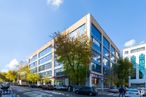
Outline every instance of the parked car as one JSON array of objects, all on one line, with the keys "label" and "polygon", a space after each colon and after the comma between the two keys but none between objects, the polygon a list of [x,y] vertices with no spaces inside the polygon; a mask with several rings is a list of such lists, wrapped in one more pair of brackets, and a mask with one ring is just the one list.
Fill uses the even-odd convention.
[{"label": "parked car", "polygon": [[29,87],[33,88],[37,88],[37,85],[35,84],[30,84]]},{"label": "parked car", "polygon": [[77,94],[88,95],[92,96],[96,96],[98,94],[95,90],[95,88],[91,87],[82,87],[77,91],[76,92]]},{"label": "parked car", "polygon": [[44,85],[41,84],[37,85],[37,88],[42,88],[42,86]]},{"label": "parked car", "polygon": [[56,85],[53,87],[57,90],[62,90],[67,91],[68,89],[68,87],[64,85]]},{"label": "parked car", "polygon": [[73,92],[77,93],[81,87],[81,86],[76,85],[76,86],[73,87]]},{"label": "parked car", "polygon": [[54,90],[54,86],[52,85],[42,85],[42,89],[49,90]]},{"label": "parked car", "polygon": [[144,90],[134,89],[127,89],[125,96],[128,97],[139,97],[144,95]]},{"label": "parked car", "polygon": [[144,90],[144,95],[142,96],[146,96],[146,88],[142,89]]},{"label": "parked car", "polygon": [[108,91],[108,92],[115,93],[119,93],[119,91],[117,87],[110,87]]},{"label": "parked car", "polygon": [[1,84],[1,89],[4,90],[8,90],[10,86],[10,83],[6,82]]}]

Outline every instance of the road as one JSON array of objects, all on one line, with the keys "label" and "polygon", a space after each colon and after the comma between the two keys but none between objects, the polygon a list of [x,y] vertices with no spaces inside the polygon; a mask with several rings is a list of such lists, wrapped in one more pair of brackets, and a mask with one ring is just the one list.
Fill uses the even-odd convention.
[{"label": "road", "polygon": [[[16,86],[12,86],[11,88],[15,95],[14,97],[89,97],[91,96],[80,95],[68,92],[54,91],[44,90],[37,88],[22,87]],[[107,93],[103,96],[93,96],[96,97],[118,97],[118,95],[116,95],[108,93],[107,95]],[[93,97],[92,95],[91,97]]]}]

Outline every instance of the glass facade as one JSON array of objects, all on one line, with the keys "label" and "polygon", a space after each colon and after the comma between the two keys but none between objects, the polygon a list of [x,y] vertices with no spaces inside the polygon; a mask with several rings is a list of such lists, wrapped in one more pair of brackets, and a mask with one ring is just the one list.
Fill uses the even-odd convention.
[{"label": "glass facade", "polygon": [[[111,70],[112,66],[116,61],[119,57],[119,53],[116,50],[113,45],[111,45],[109,41],[103,36],[102,38],[102,35],[92,23],[91,29],[91,33],[92,45],[92,61],[91,63],[92,67],[92,71],[99,73],[103,73],[101,71],[103,70],[104,81],[105,83],[104,82],[105,87],[109,87],[110,86],[109,84],[111,83],[108,81],[113,79],[109,79],[109,75],[110,77],[112,73]],[[93,78],[94,80],[93,79],[94,83],[98,84],[97,83],[97,80],[100,78]],[[103,60],[101,60],[102,58],[101,58],[102,56],[103,55]],[[103,48],[103,53],[102,51]]]},{"label": "glass facade", "polygon": [[54,76],[58,76],[56,77],[63,76],[64,75],[63,70],[63,68],[57,68],[59,69],[55,69],[54,74]]},{"label": "glass facade", "polygon": [[131,77],[131,79],[136,79],[136,56],[132,56],[131,58],[131,62],[133,65],[133,71]]},{"label": "glass facade", "polygon": [[86,25],[84,24],[82,25],[73,31],[68,35],[71,37],[78,37],[76,36],[81,35],[85,33],[86,29]]},{"label": "glass facade", "polygon": [[92,38],[93,44],[92,45],[92,49],[98,52],[99,53],[101,53],[101,45],[96,39]]},{"label": "glass facade", "polygon": [[34,55],[29,61],[30,63],[36,60],[37,59],[37,55]]},{"label": "glass facade", "polygon": [[103,72],[105,76],[109,75],[110,73],[110,62],[107,58],[103,58]]},{"label": "glass facade", "polygon": [[107,50],[104,46],[103,51],[103,53],[104,57],[109,58],[110,53],[109,50]]},{"label": "glass facade", "polygon": [[53,68],[52,67],[52,62],[48,62],[50,63],[47,63],[43,65],[39,66],[39,71],[43,71],[44,70]]},{"label": "glass facade", "polygon": [[142,53],[139,57],[139,79],[143,79],[144,78],[145,68],[145,55],[143,54]]},{"label": "glass facade", "polygon": [[42,51],[38,54],[40,58],[41,57],[45,55],[50,52],[52,52],[52,47],[50,46],[48,47]]},{"label": "glass facade", "polygon": [[91,62],[92,67],[92,71],[96,72],[101,73],[101,55],[100,54],[95,52],[96,51],[91,52],[93,53],[92,60],[92,64]]},{"label": "glass facade", "polygon": [[63,66],[63,64],[59,63],[60,62],[55,61],[54,67]]},{"label": "glass facade", "polygon": [[52,75],[52,70],[46,72],[42,72],[38,74],[42,77],[51,77]]},{"label": "glass facade", "polygon": [[115,49],[112,45],[111,47],[111,51],[110,51],[112,55],[116,56],[115,55]]},{"label": "glass facade", "polygon": [[44,57],[39,60],[39,64],[42,64],[50,60],[52,60],[52,53],[50,53],[50,54]]},{"label": "glass facade", "polygon": [[37,61],[34,62],[29,65],[30,68],[32,68],[37,66]]},{"label": "glass facade", "polygon": [[[101,33],[94,24],[91,23],[90,38],[92,42],[92,54],[91,69],[91,73],[94,73],[94,75],[98,75],[92,78],[93,80],[92,79],[93,84],[98,85],[98,84],[101,80],[103,77],[104,82],[109,77],[106,77],[110,74],[110,70],[111,66],[110,65],[114,63],[117,59],[119,55],[117,49],[113,48],[116,46],[111,44],[113,43],[107,40],[110,38],[106,38],[104,34],[105,33]],[[63,79],[57,79],[63,77],[65,78],[63,71],[63,65],[56,61],[56,56],[53,55],[54,52],[52,52],[52,46],[50,46],[38,53],[38,55],[34,56],[35,57],[30,60],[35,63],[30,64],[30,67],[36,67],[34,66],[38,67],[34,69],[32,68],[33,73],[34,72],[38,72],[41,76],[42,77],[51,76],[55,79],[54,83],[57,80],[59,80],[59,83],[64,83],[64,81],[62,82],[61,80]],[[85,24],[82,25],[76,29],[72,31],[69,35],[71,37],[75,37],[79,35],[85,34],[88,27],[86,27],[87,25],[85,21]],[[52,75],[52,70],[50,70],[51,68],[55,71],[53,71],[54,74]],[[36,58],[38,60],[35,62]],[[52,57],[54,56],[55,58]],[[103,72],[103,76],[102,74]],[[55,62],[52,62],[53,61]],[[52,66],[53,65],[55,66]],[[52,68],[53,67],[55,68]]]},{"label": "glass facade", "polygon": [[37,73],[37,67],[34,68],[30,70],[32,73]]},{"label": "glass facade", "polygon": [[91,29],[91,37],[92,37],[100,42],[101,40],[101,34],[97,28],[92,24]]},{"label": "glass facade", "polygon": [[92,59],[91,65],[92,67],[92,71],[99,73],[101,73],[101,68],[102,70],[101,66],[102,68],[101,63],[102,65],[101,60],[101,42],[102,36],[98,29],[92,24],[91,28],[91,32],[92,46],[92,56],[93,54]]},{"label": "glass facade", "polygon": [[116,62],[115,56],[111,54],[111,62],[114,63]]},{"label": "glass facade", "polygon": [[103,46],[107,49],[109,50],[110,44],[108,40],[104,37],[103,38]]}]

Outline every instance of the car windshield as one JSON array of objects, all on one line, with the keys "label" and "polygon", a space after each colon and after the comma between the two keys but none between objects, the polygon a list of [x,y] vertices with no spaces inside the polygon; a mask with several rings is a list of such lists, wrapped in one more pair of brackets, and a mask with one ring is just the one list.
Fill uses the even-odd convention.
[{"label": "car windshield", "polygon": [[129,89],[128,92],[138,92],[138,90],[134,89]]}]

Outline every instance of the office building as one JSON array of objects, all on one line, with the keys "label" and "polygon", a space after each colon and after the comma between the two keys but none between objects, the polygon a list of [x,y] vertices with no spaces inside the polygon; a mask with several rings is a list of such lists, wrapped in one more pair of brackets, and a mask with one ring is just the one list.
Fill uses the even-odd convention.
[{"label": "office building", "polygon": [[[119,57],[119,50],[117,47],[109,37],[99,25],[91,14],[88,14],[82,18],[74,24],[64,31],[61,33],[66,33],[70,35],[71,36],[75,36],[85,34],[92,40],[93,44],[92,43],[92,48],[93,56],[91,64],[89,66],[90,73],[89,76],[88,81],[86,82],[88,86],[92,86],[101,87],[101,83],[104,82],[104,84],[102,84],[102,86],[109,87],[110,82],[109,84],[108,77],[110,73],[111,75],[110,70],[111,66],[116,62]],[[68,85],[69,83],[68,78],[66,78],[63,74],[63,64],[58,64],[55,60],[53,44],[54,46],[54,41],[53,39],[51,40],[39,49],[33,53],[29,59],[29,64],[31,72],[40,74],[42,77],[49,76],[49,78],[52,80],[52,84],[58,85],[59,84]]]},{"label": "office building", "polygon": [[144,44],[139,44],[129,47],[123,49],[123,57],[129,59],[133,65],[133,72],[129,79],[129,86],[132,87],[146,87],[146,63],[145,65],[146,61],[146,57],[145,59],[146,51],[146,43],[142,43]]}]

